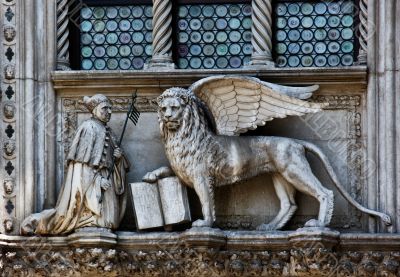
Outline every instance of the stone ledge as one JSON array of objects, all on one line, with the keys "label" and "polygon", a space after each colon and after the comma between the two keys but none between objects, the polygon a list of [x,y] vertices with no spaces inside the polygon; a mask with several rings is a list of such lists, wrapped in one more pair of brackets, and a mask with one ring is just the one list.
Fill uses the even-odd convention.
[{"label": "stone ledge", "polygon": [[[79,232],[66,237],[25,237],[0,235],[0,276],[7,276],[134,276],[309,276],[400,276],[400,235],[388,234],[340,233],[327,229],[302,229],[291,232],[223,231],[216,229],[192,229],[184,232],[156,233],[117,232],[117,244],[111,249],[108,234],[103,241],[99,236],[91,241],[87,241],[82,245],[76,244],[67,246],[72,237],[79,237]],[[86,239],[90,231],[83,235]]]},{"label": "stone ledge", "polygon": [[135,89],[143,89],[153,92],[160,92],[170,87],[175,86],[187,87],[196,81],[202,78],[214,75],[223,74],[244,75],[257,77],[267,81],[276,83],[294,85],[324,84],[329,85],[335,84],[358,85],[366,86],[367,80],[367,68],[363,66],[354,66],[350,67],[326,68],[292,68],[278,68],[267,70],[249,70],[241,69],[219,70],[181,70],[157,71],[153,70],[127,71],[56,71],[52,72],[52,78],[55,90],[59,93],[66,93],[70,94],[77,93],[76,91],[83,90],[87,92],[96,91],[111,92],[130,93]]}]

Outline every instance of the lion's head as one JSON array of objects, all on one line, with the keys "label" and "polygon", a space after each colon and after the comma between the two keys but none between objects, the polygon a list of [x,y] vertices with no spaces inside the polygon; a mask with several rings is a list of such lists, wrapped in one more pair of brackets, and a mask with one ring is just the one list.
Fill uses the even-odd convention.
[{"label": "lion's head", "polygon": [[185,109],[189,102],[189,94],[187,90],[182,88],[172,88],[165,91],[158,99],[158,114],[160,122],[164,127],[173,132],[178,130],[182,124],[183,117]]}]

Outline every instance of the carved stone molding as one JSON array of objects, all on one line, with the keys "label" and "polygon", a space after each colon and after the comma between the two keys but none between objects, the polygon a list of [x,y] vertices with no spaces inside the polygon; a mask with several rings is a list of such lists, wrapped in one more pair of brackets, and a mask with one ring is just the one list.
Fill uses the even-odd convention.
[{"label": "carved stone molding", "polygon": [[368,64],[367,63],[368,41],[369,37],[368,30],[368,0],[360,0],[359,3],[359,17],[360,21],[359,26],[359,38],[360,48],[358,57],[357,64],[362,65]]},{"label": "carved stone molding", "polygon": [[57,40],[57,70],[70,70],[69,55],[69,31],[68,27],[69,21],[68,13],[69,9],[69,0],[57,0],[57,34],[56,32]]},{"label": "carved stone molding", "polygon": [[[301,231],[293,232],[277,232],[273,233],[251,232],[223,232],[228,240],[222,249],[207,247],[205,242],[202,248],[187,247],[183,238],[185,233],[130,233],[133,242],[129,246],[119,245],[114,246],[103,244],[103,240],[93,240],[92,244],[68,246],[67,237],[54,237],[50,238],[40,237],[27,238],[21,237],[0,237],[0,241],[5,247],[0,250],[0,266],[3,276],[147,276],[390,276],[394,277],[400,275],[400,252],[390,247],[384,247],[385,243],[391,243],[398,248],[399,235],[384,239],[378,234],[352,234],[351,237],[327,230]],[[354,247],[348,248],[336,247],[342,244],[359,241]],[[201,244],[201,240],[207,237],[206,231],[196,243]],[[141,245],[137,240],[138,238],[148,243]],[[379,239],[386,242],[379,246]],[[369,245],[370,250],[362,250]],[[149,249],[149,242],[153,242]]]}]

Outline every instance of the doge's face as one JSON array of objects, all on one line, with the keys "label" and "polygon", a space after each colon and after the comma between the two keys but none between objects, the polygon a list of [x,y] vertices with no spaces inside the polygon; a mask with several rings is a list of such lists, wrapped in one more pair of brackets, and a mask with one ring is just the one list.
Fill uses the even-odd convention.
[{"label": "doge's face", "polygon": [[183,107],[181,103],[178,99],[174,98],[165,98],[159,105],[159,112],[161,119],[169,130],[177,130],[181,124],[181,122],[183,111]]}]

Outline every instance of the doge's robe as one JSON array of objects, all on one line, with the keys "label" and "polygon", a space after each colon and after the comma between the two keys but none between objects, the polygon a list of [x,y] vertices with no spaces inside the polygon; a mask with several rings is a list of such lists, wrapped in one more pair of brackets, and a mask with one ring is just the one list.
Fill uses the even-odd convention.
[{"label": "doge's robe", "polygon": [[116,146],[116,140],[108,126],[96,119],[92,118],[85,121],[77,130],[67,158],[67,172],[64,184],[60,192],[56,207],[30,216],[23,221],[20,231],[24,234],[66,234],[83,227],[101,227],[113,229],[117,229],[125,211],[126,201],[126,184],[125,175],[129,168],[129,162],[124,156],[115,162],[113,173],[110,178],[111,187],[106,190],[101,189],[102,178],[106,180],[112,166],[113,153]]}]

